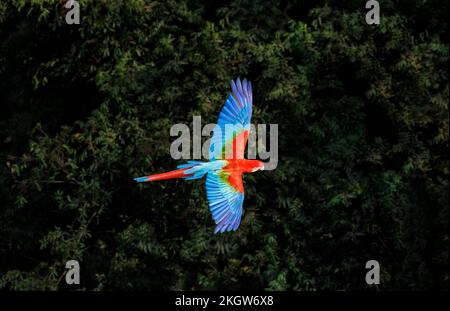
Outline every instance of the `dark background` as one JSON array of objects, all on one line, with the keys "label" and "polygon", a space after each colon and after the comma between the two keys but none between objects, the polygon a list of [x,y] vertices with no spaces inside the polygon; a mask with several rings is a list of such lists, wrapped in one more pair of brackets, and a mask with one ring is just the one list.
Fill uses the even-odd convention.
[{"label": "dark background", "polygon": [[[149,1],[145,0],[81,1],[81,25],[66,25],[64,1],[1,0],[0,5],[0,290],[46,290],[69,289],[64,280],[65,261],[76,258],[81,264],[81,285],[75,288],[88,290],[221,289],[316,290],[407,290],[448,289],[448,94],[448,1],[381,1],[381,25],[366,25],[365,1]],[[168,181],[137,186],[131,178],[169,170],[182,162],[171,159],[169,128],[176,123],[191,123],[193,115],[201,115],[204,123],[214,122],[229,90],[229,81],[239,76],[252,80],[254,95],[253,123],[279,123],[279,162],[277,170],[248,175],[244,179],[246,194],[243,220],[237,233],[213,235],[214,225],[207,203],[203,181]],[[376,287],[365,284],[365,263],[374,258],[381,264],[381,284]]]}]

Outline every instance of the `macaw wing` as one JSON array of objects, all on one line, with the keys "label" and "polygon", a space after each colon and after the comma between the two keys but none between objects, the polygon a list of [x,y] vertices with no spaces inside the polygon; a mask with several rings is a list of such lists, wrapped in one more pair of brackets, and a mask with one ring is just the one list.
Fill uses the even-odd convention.
[{"label": "macaw wing", "polygon": [[242,173],[234,171],[222,171],[212,171],[207,174],[206,185],[207,196],[211,213],[216,224],[216,227],[214,233],[229,231],[236,231],[239,226],[241,220],[243,208],[244,192],[242,178]]},{"label": "macaw wing", "polygon": [[219,115],[218,122],[213,131],[213,135],[211,139],[210,151],[209,160],[230,159],[243,159],[246,145],[250,129],[250,124],[252,113],[252,90],[251,83],[244,79],[242,83],[239,77],[236,82],[231,81],[232,90],[227,99]]}]

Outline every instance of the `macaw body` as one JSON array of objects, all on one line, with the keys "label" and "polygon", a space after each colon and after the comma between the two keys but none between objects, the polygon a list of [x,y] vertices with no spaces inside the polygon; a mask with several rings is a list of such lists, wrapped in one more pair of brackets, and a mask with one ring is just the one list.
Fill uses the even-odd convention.
[{"label": "macaw body", "polygon": [[219,115],[219,119],[212,136],[210,150],[210,161],[206,162],[198,161],[189,161],[185,164],[179,165],[176,170],[164,173],[135,178],[136,182],[147,182],[177,178],[183,178],[187,180],[203,178],[206,174],[206,187],[210,210],[216,224],[215,233],[229,231],[236,231],[239,226],[243,211],[244,189],[242,174],[265,169],[262,161],[244,159],[244,153],[249,133],[252,110],[252,92],[251,83],[244,79],[242,83],[238,78],[236,82],[231,82],[232,89]]}]

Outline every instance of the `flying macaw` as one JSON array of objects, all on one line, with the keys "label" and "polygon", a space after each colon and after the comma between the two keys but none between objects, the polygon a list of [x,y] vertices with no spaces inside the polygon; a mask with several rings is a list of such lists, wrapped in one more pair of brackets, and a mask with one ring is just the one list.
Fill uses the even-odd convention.
[{"label": "flying macaw", "polygon": [[244,159],[244,152],[250,129],[250,122],[252,114],[252,84],[245,79],[241,81],[238,77],[237,82],[231,81],[232,91],[229,95],[219,115],[218,122],[213,131],[209,153],[209,162],[190,161],[186,164],[179,165],[176,170],[164,173],[135,178],[136,182],[146,182],[177,178],[183,178],[187,180],[198,179],[206,176],[206,189],[209,207],[216,225],[214,233],[229,231],[236,231],[240,224],[243,209],[244,189],[242,178],[242,173],[251,173],[264,169],[264,163],[258,160],[250,160]]}]

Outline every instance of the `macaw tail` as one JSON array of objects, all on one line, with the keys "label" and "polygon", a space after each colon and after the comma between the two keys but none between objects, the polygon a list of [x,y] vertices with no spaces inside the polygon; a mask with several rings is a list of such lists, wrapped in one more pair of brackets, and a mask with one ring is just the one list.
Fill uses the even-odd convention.
[{"label": "macaw tail", "polygon": [[186,164],[179,165],[176,170],[171,171],[163,173],[150,175],[142,177],[134,178],[135,182],[148,182],[152,181],[172,179],[177,178],[184,178],[188,180],[197,179],[201,178],[211,170],[219,170],[226,165],[225,161],[221,160],[219,161],[202,162],[198,161],[190,161]]},{"label": "macaw tail", "polygon": [[177,178],[181,178],[189,176],[185,174],[185,171],[189,169],[178,169],[176,170],[175,170],[163,173],[150,175],[142,177],[134,178],[135,181],[140,182],[148,182],[153,181],[170,179]]}]

